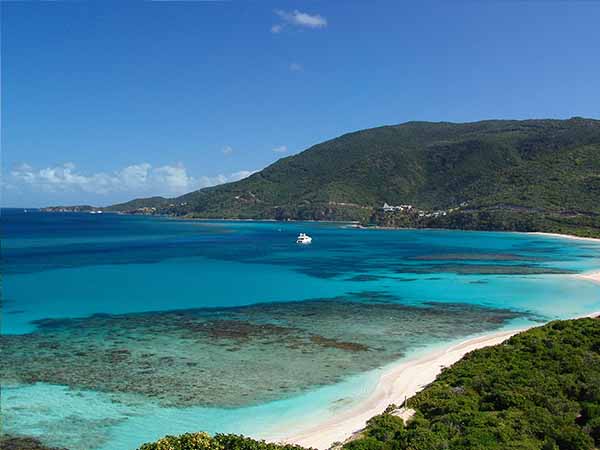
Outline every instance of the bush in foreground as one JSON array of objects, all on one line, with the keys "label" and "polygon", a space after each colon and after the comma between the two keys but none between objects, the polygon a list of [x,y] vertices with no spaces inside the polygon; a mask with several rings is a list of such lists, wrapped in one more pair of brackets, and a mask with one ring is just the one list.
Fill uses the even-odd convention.
[{"label": "bush in foreground", "polygon": [[199,433],[187,433],[180,436],[166,436],[154,443],[147,443],[142,445],[138,450],[304,450],[302,447],[288,444],[284,445],[274,444],[256,440],[239,435],[229,434],[217,434],[213,437],[206,433],[201,432]]}]

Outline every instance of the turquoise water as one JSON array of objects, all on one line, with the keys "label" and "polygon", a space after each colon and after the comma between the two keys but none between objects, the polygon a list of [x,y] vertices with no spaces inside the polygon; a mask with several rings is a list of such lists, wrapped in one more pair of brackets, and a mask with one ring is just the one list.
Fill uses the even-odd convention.
[{"label": "turquoise water", "polygon": [[[368,395],[377,378],[377,368],[440,344],[483,333],[600,311],[600,287],[570,275],[600,268],[600,244],[590,242],[524,234],[404,230],[361,230],[338,224],[253,222],[209,222],[112,215],[25,213],[2,210],[3,298],[2,408],[5,432],[39,437],[46,443],[76,449],[134,449],[141,443],[166,434],[195,430],[241,432],[257,437],[279,435],[310,413],[311,420],[327,417]],[[313,236],[313,245],[301,247],[293,243],[300,230]]]}]

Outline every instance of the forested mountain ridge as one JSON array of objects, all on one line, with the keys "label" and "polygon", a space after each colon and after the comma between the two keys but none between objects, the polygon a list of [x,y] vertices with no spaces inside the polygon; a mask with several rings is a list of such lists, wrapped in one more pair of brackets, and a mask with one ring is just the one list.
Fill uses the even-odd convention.
[{"label": "forested mountain ridge", "polygon": [[[600,120],[573,118],[566,120],[494,120],[460,124],[450,123],[411,122],[353,132],[316,145],[296,155],[284,158],[243,180],[200,190],[172,199],[158,197],[136,200],[106,208],[113,211],[156,213],[205,218],[233,218],[317,220],[357,220],[363,223],[392,226],[437,227],[474,229],[569,232],[587,235],[600,235]],[[413,205],[412,211],[384,212],[380,209],[384,202],[394,205]]]}]

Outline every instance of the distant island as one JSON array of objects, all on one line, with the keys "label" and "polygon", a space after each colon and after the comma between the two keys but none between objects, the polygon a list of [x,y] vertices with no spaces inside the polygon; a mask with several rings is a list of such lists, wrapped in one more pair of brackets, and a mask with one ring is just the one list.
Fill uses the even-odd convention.
[{"label": "distant island", "polygon": [[493,120],[469,123],[413,122],[358,131],[316,145],[296,155],[284,158],[243,180],[203,189],[174,198],[155,197],[139,199],[102,208],[83,206],[48,207],[45,211],[109,211],[132,214],[167,215],[190,218],[358,221],[365,226],[371,226],[511,231],[538,231],[600,237],[600,120],[574,118],[566,120]]}]

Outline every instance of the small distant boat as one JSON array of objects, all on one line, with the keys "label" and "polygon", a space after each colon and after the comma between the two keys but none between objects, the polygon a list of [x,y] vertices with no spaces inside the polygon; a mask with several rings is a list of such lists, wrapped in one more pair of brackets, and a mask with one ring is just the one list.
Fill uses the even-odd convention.
[{"label": "small distant boat", "polygon": [[299,244],[310,244],[312,241],[312,237],[311,237],[304,233],[300,233],[297,238],[296,243]]}]

